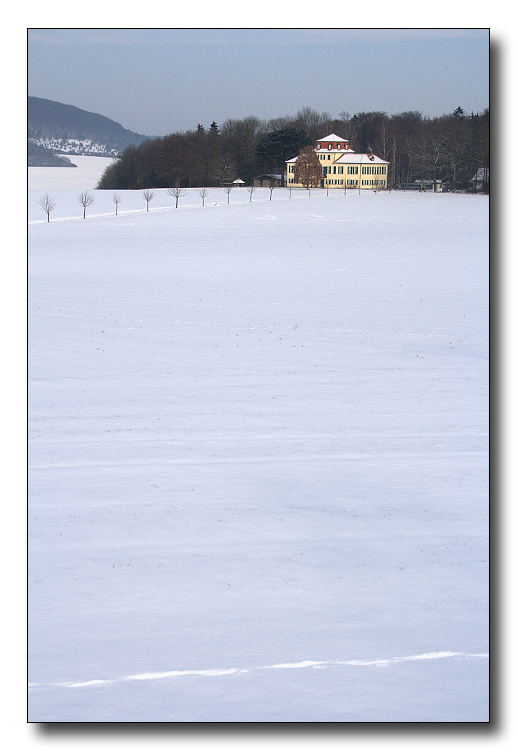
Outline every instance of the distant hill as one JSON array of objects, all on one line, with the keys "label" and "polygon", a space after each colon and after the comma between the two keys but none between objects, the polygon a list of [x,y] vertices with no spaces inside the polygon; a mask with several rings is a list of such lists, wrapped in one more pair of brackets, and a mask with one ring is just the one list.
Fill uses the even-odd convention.
[{"label": "distant hill", "polygon": [[[118,123],[104,116],[83,110],[71,105],[67,105],[46,99],[28,96],[28,139],[30,144],[34,144],[53,154],[116,156],[129,145],[138,145],[148,137],[128,130]],[[38,154],[29,152],[29,166],[43,163],[38,161]],[[45,161],[46,155],[40,152],[40,157]]]},{"label": "distant hill", "polygon": [[69,167],[76,167],[68,157],[54,154],[54,152],[49,149],[32,142],[28,140],[27,159],[28,166],[46,166]]}]

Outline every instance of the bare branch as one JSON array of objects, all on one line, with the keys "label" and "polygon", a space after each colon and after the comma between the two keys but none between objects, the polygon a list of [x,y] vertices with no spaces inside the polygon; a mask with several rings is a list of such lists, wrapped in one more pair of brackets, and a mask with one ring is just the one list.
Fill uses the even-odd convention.
[{"label": "bare branch", "polygon": [[146,201],[147,209],[146,209],[148,212],[149,208],[149,202],[153,199],[154,195],[154,192],[148,189],[147,189],[143,191],[143,196]]},{"label": "bare branch", "polygon": [[83,218],[85,218],[86,212],[86,208],[94,203],[95,199],[87,190],[81,193],[78,197],[78,201],[83,208],[84,209],[83,214]]},{"label": "bare branch", "polygon": [[50,212],[54,209],[56,205],[52,198],[46,193],[44,196],[42,196],[38,202],[47,215],[48,223],[50,220]]},{"label": "bare branch", "polygon": [[319,158],[312,147],[307,147],[302,149],[294,164],[293,169],[294,179],[295,183],[301,184],[308,189],[318,186],[322,177],[322,169]]},{"label": "bare branch", "polygon": [[179,207],[178,206],[178,200],[181,196],[185,195],[185,191],[177,185],[177,186],[168,189],[167,191],[171,196],[175,197],[176,202],[175,204],[175,208]]},{"label": "bare branch", "polygon": [[116,216],[118,212],[118,205],[121,201],[122,200],[122,196],[119,193],[115,192],[112,197],[112,200],[116,206]]},{"label": "bare branch", "polygon": [[227,203],[229,203],[229,199],[230,193],[232,189],[232,186],[225,186],[223,189],[225,190],[223,191],[227,193]]}]

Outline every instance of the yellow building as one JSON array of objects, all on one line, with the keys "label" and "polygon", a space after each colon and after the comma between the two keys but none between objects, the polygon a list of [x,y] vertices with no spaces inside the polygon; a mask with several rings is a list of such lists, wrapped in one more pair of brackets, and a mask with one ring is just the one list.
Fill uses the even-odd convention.
[{"label": "yellow building", "polygon": [[[330,188],[380,190],[387,189],[388,163],[372,153],[366,154],[355,153],[351,148],[348,141],[334,134],[330,134],[325,138],[317,140],[315,150],[322,165],[322,176],[320,187]],[[287,160],[287,187],[304,187],[299,183],[294,183],[294,165],[296,158]]]}]

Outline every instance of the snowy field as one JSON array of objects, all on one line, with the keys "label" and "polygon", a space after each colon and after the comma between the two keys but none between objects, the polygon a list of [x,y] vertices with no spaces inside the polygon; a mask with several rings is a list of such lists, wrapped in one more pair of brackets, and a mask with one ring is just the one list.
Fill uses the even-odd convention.
[{"label": "snowy field", "polygon": [[[29,169],[29,721],[302,722],[487,722],[488,713],[488,198],[459,194],[298,192],[258,189],[251,200],[246,189],[210,190],[204,208],[197,189],[188,191],[175,210],[173,197],[158,189],[148,209],[140,191],[123,191],[117,217],[111,191],[93,191],[105,159],[83,157],[81,169]],[[46,190],[57,202],[49,224],[37,201]],[[83,220],[76,194],[89,188],[96,198]]]},{"label": "snowy field", "polygon": [[84,190],[91,190],[95,188],[105,168],[113,162],[113,158],[68,155],[69,160],[77,167],[28,167],[28,186],[29,192],[35,190],[44,193],[57,188],[63,190],[76,190],[80,192]]}]

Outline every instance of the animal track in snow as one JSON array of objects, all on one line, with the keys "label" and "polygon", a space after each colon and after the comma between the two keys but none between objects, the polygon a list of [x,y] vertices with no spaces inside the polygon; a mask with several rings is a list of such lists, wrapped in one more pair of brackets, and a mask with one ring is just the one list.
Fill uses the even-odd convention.
[{"label": "animal track in snow", "polygon": [[247,668],[210,669],[194,670],[173,670],[169,671],[137,674],[111,679],[94,679],[83,681],[70,681],[45,684],[37,683],[29,683],[29,688],[34,689],[55,687],[64,688],[82,688],[107,685],[124,682],[154,680],[198,675],[208,677],[216,677],[234,674],[244,674],[252,671],[315,668],[322,668],[340,666],[385,666],[405,662],[423,660],[432,660],[448,658],[470,659],[490,657],[487,653],[468,653],[460,652],[440,651],[400,657],[380,658],[371,660],[321,661],[306,660],[294,663],[285,663]]}]

